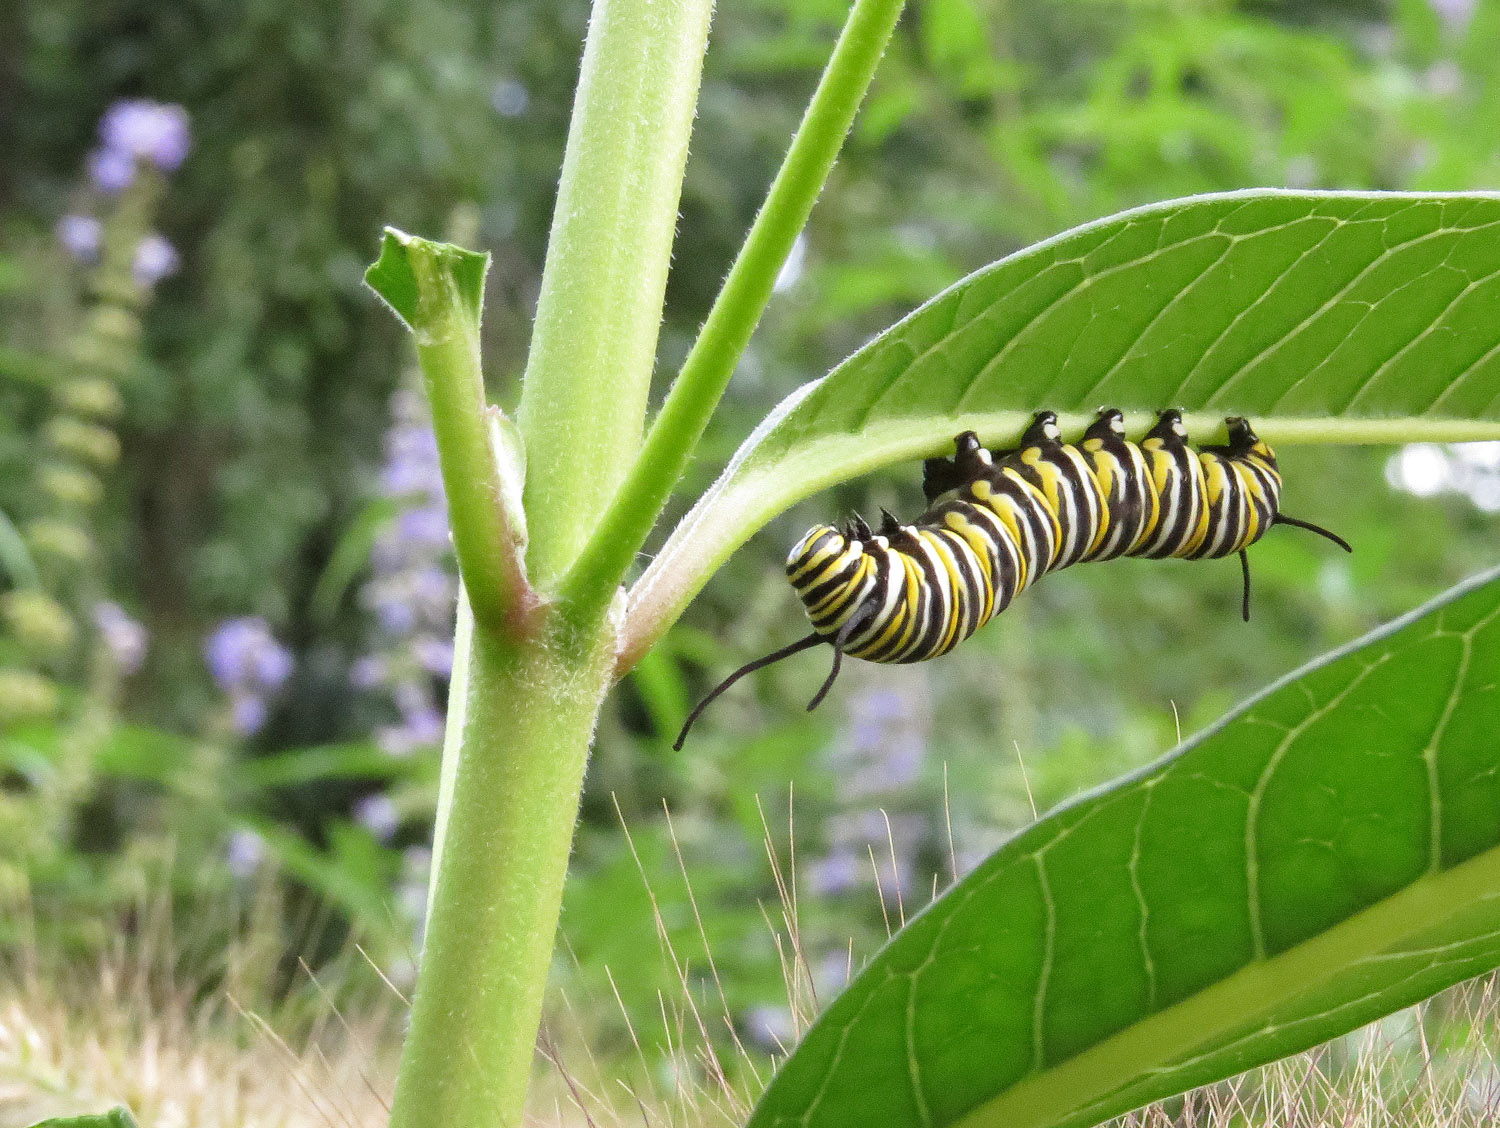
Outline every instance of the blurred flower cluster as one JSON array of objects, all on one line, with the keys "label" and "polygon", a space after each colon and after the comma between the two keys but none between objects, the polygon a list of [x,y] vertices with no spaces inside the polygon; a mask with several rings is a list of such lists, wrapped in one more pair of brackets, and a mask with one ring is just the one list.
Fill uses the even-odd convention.
[{"label": "blurred flower cluster", "polygon": [[[23,537],[36,569],[36,582],[26,590],[9,592],[0,603],[0,619],[24,664],[3,670],[0,720],[57,714],[62,702],[55,683],[85,671],[94,700],[113,701],[118,677],[134,674],[145,660],[147,633],[117,603],[100,600],[106,586],[97,557],[95,518],[121,450],[116,424],[124,408],[121,387],[137,369],[142,331],[141,314],[154,285],[179,267],[176,249],[150,227],[168,173],[180,167],[190,148],[188,116],[181,106],[126,99],[111,106],[99,123],[100,144],[86,163],[100,214],[65,214],[55,226],[62,249],[91,269],[77,292],[79,327],[65,345],[63,376],[52,385],[50,409],[43,424]],[[96,653],[104,662],[86,661]]]},{"label": "blurred flower cluster", "polygon": [[[101,145],[88,156],[88,173],[96,190],[108,197],[118,197],[137,184],[143,168],[169,174],[181,166],[187,155],[191,144],[188,116],[182,106],[139,99],[117,101],[108,109],[98,125]],[[176,271],[181,263],[175,248],[161,234],[147,231],[135,240],[131,255],[131,276],[137,285],[147,289]],[[67,214],[58,221],[56,231],[60,244],[78,261],[91,264],[100,260],[108,233],[106,223],[91,215]]]},{"label": "blurred flower cluster", "polygon": [[930,837],[929,818],[913,809],[914,795],[926,761],[929,719],[925,676],[913,673],[911,682],[876,684],[861,689],[849,702],[850,720],[830,751],[830,774],[839,810],[825,821],[827,852],[808,863],[808,886],[819,895],[846,892],[873,876],[883,898],[894,906],[896,899],[911,891],[918,878],[918,853]]},{"label": "blurred flower cluster", "polygon": [[269,700],[286,682],[294,669],[294,660],[290,652],[276,640],[265,620],[257,617],[232,618],[220,624],[205,644],[204,658],[213,679],[228,698],[230,728],[241,737],[251,735],[263,727],[267,718]]},{"label": "blurred flower cluster", "polygon": [[102,601],[95,604],[93,611],[93,622],[101,640],[121,674],[129,676],[139,671],[144,662],[149,642],[149,636],[144,626],[135,620],[118,604],[111,601]]},{"label": "blurred flower cluster", "polygon": [[394,394],[391,404],[392,421],[385,437],[385,458],[381,473],[381,493],[396,506],[394,515],[375,540],[372,556],[373,575],[361,591],[362,602],[375,618],[376,628],[370,652],[353,664],[350,678],[357,687],[386,693],[400,717],[397,723],[382,727],[376,736],[384,751],[401,757],[441,742],[444,722],[439,689],[451,674],[453,659],[452,632],[456,595],[447,512],[436,443],[423,398],[405,387]]}]

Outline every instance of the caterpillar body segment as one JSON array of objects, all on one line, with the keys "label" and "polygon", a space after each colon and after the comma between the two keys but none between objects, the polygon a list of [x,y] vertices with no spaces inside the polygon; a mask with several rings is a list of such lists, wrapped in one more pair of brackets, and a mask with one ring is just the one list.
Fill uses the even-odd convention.
[{"label": "caterpillar body segment", "polygon": [[822,642],[834,649],[833,669],[807,708],[815,708],[837,677],[844,654],[876,662],[909,663],[944,655],[1006,608],[1018,594],[1048,573],[1079,563],[1124,557],[1204,559],[1239,555],[1243,571],[1243,617],[1249,619],[1250,574],[1246,550],[1277,523],[1309,529],[1350,550],[1337,534],[1280,513],[1281,478],[1274,453],[1243,418],[1227,418],[1228,443],[1193,449],[1178,410],[1165,410],[1139,443],[1127,439],[1122,412],[1106,408],[1075,445],[1063,442],[1054,412],[1038,413],[1015,449],[990,452],[972,431],[956,436],[954,457],[924,462],[923,489],[929,508],[909,526],[886,512],[878,532],[857,517],[844,526],[816,525],[794,545],[786,561],[786,577],[802,601],[813,630],[810,635],[733,673],[692,711],[675,746],[680,749],[692,724],[708,704],[743,675]]}]

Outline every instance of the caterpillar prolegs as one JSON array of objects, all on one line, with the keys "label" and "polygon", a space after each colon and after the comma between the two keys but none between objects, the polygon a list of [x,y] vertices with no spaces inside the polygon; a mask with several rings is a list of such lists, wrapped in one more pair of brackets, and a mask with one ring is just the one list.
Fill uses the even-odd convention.
[{"label": "caterpillar prolegs", "polygon": [[929,459],[924,465],[925,513],[907,526],[885,511],[878,531],[856,517],[842,529],[822,523],[809,530],[790,551],[785,571],[813,626],[813,633],[734,672],[706,696],[688,717],[675,746],[680,749],[692,724],[707,705],[745,674],[825,642],[835,651],[831,671],[807,708],[816,708],[837,678],[844,654],[877,662],[916,662],[943,655],[1007,607],[1015,596],[1046,574],[1075,564],[1124,557],[1207,559],[1239,554],[1243,578],[1242,615],[1249,619],[1250,577],[1247,549],[1276,524],[1317,532],[1349,552],[1350,546],[1335,533],[1280,512],[1281,479],[1274,453],[1243,418],[1227,418],[1228,443],[1192,449],[1178,410],[1165,411],[1139,443],[1127,439],[1122,412],[1106,408],[1075,445],[1063,442],[1054,412],[1038,413],[1015,449],[991,453],[971,430],[957,436],[952,459]]}]

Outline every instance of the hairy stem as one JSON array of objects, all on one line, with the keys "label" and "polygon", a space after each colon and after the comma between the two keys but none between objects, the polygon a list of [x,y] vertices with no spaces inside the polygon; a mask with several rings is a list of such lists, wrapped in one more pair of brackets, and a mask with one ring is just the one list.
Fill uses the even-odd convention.
[{"label": "hairy stem", "polygon": [[572,564],[640,444],[690,132],[712,5],[711,0],[596,0],[581,70],[518,415],[527,455],[526,509],[531,536],[528,560],[535,582],[545,590]]},{"label": "hairy stem", "polygon": [[762,207],[661,410],[649,431],[641,454],[562,587],[565,602],[608,592],[619,583],[659,516],[719,402],[772,293],[777,276],[821,192],[902,10],[903,0],[857,0]]},{"label": "hairy stem", "polygon": [[586,640],[562,633],[550,614],[537,639],[514,644],[480,628],[471,635],[458,747],[429,914],[422,966],[392,1111],[391,1128],[520,1128],[588,748],[599,705],[609,685],[614,640],[606,629]]},{"label": "hairy stem", "polygon": [[[611,680],[615,642],[607,592],[582,615],[556,603],[536,603],[525,634],[509,630],[487,613],[485,562],[471,558],[462,573],[474,615],[449,721],[440,841],[422,963],[392,1111],[391,1128],[520,1128],[584,772],[597,713]],[[594,0],[518,418],[527,469],[524,496],[529,571],[543,590],[568,567],[638,447],[712,0]],[[494,479],[494,510],[504,516],[504,501],[477,385],[477,355],[453,337],[426,340],[414,321],[425,370],[449,373],[472,361],[473,384],[429,380],[446,480],[450,463]],[[465,482],[450,480],[450,507],[462,565],[468,525],[488,519],[465,501]],[[400,313],[411,304],[403,275],[377,267],[375,284]],[[460,259],[455,276],[477,324],[479,304],[472,261]]]}]

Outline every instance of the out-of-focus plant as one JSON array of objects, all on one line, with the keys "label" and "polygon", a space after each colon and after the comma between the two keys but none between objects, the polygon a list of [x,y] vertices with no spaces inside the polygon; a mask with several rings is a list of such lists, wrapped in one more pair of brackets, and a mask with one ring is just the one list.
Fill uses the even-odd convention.
[{"label": "out-of-focus plant", "polygon": [[442,740],[443,720],[437,689],[452,674],[452,616],[457,583],[450,569],[451,551],[440,464],[430,418],[419,392],[402,387],[391,398],[391,424],[385,436],[385,460],[381,470],[381,489],[392,510],[372,543],[372,575],[361,590],[361,602],[373,615],[376,628],[369,651],[354,664],[350,677],[358,687],[385,694],[398,714],[398,722],[380,727],[376,738],[389,755],[404,756],[435,748]]},{"label": "out-of-focus plant", "polygon": [[[100,147],[89,156],[89,173],[100,215],[67,214],[57,224],[58,243],[87,269],[82,327],[67,347],[64,368],[52,392],[52,412],[43,429],[43,449],[35,474],[34,508],[22,531],[38,572],[35,585],[13,589],[2,598],[6,625],[30,664],[7,675],[18,684],[35,683],[31,697],[40,705],[47,676],[76,674],[81,657],[90,668],[90,702],[107,702],[114,695],[110,683],[123,669],[116,656],[125,633],[133,634],[125,656],[135,668],[145,642],[118,605],[110,605],[99,621],[91,610],[105,599],[93,515],[105,495],[107,477],[119,457],[119,440],[113,428],[124,393],[137,368],[142,316],[156,284],[178,269],[176,251],[150,227],[167,175],[179,169],[190,146],[187,116],[181,107],[133,99],[113,104],[99,124]],[[25,719],[19,698],[0,695],[0,719]],[[79,651],[80,644],[100,659],[91,664]],[[54,690],[45,694],[53,708],[58,700]]]},{"label": "out-of-focus plant", "polygon": [[[1208,435],[1226,413],[1251,415],[1272,444],[1496,438],[1495,326],[1481,311],[1498,269],[1495,198],[1258,192],[1177,200],[1081,226],[968,276],[785,401],[755,431],[662,547],[621,606],[618,591],[704,433],[828,173],[901,10],[899,0],[857,0],[787,158],[657,416],[640,436],[708,13],[689,4],[663,14],[600,3],[589,32],[517,422],[487,407],[478,346],[489,257],[389,230],[366,280],[413,333],[426,380],[462,586],[425,946],[393,1110],[394,1126],[519,1124],[588,748],[609,682],[648,654],[713,571],[758,528],[796,501],[888,462],[936,455],[967,427],[996,442],[1014,441],[1036,409],[1053,408],[1076,434],[1102,398],[1141,415],[1163,401],[1182,405],[1189,431]],[[996,1123],[1021,1114],[1039,1126],[1080,1126],[1337,1032],[1494,963],[1495,914],[1484,890],[1500,846],[1476,813],[1456,854],[1440,836],[1439,811],[1454,804],[1447,763],[1481,757],[1494,702],[1469,679],[1469,657],[1493,617],[1494,577],[1448,599],[1460,611],[1451,631],[1441,609],[1331,665],[1269,722],[1285,740],[1259,739],[1247,714],[1165,762],[1157,773],[1239,795],[1214,806],[1175,792],[1163,826],[1174,835],[1191,812],[1198,837],[1242,849],[1199,859],[1183,842],[1143,844],[1152,784],[1130,776],[1076,809],[1051,816],[906,928],[810,1034],[767,1091],[750,1123]],[[1363,876],[1367,856],[1339,838],[1340,864],[1363,875],[1311,924],[1285,925],[1320,886],[1282,863],[1330,818],[1317,780],[1281,775],[1285,750],[1334,709],[1352,726],[1374,723],[1345,701],[1377,667],[1413,672],[1433,639],[1463,655],[1422,685],[1443,717],[1435,734],[1384,728],[1385,756],[1426,763],[1431,818],[1412,832],[1417,861]],[[1334,804],[1364,811],[1358,740],[1336,742]],[[1159,986],[1155,969],[1192,947],[1196,927],[1224,954],[1208,968],[1189,961]],[[1464,955],[1431,957],[1414,919],[1446,897],[1433,940]],[[1100,968],[1144,969],[1145,988],[1104,994]],[[1133,821],[1079,828],[1118,799]],[[1452,748],[1438,743],[1455,715],[1465,716]],[[1046,852],[1054,847],[1070,868],[1049,877]],[[1276,818],[1261,855],[1261,806]],[[1389,947],[1391,970],[1366,970]],[[1016,912],[981,911],[996,896]],[[1298,1000],[1299,974],[1318,989]],[[1225,879],[1238,866],[1249,892]],[[1002,1036],[1015,1050],[986,1055]]]},{"label": "out-of-focus plant", "polygon": [[67,883],[72,842],[90,830],[76,824],[99,779],[97,759],[113,728],[121,679],[138,671],[148,644],[146,632],[110,595],[99,548],[96,516],[121,449],[114,426],[140,362],[141,319],[156,284],[177,268],[175,251],[150,226],[168,176],[185,160],[190,143],[186,113],[178,106],[132,99],[114,104],[99,123],[100,145],[89,158],[90,199],[98,214],[68,214],[57,223],[57,241],[83,267],[83,299],[78,326],[54,369],[22,535],[34,572],[0,597],[10,654],[0,673],[0,732],[43,717],[58,719],[52,753],[29,773],[26,786],[0,799],[6,858],[19,861],[30,883]]},{"label": "out-of-focus plant", "polygon": [[277,641],[265,620],[257,617],[232,618],[221,623],[205,643],[204,657],[214,681],[226,698],[225,730],[239,737],[248,737],[259,731],[266,722],[270,699],[287,681],[294,669],[294,656]]}]

